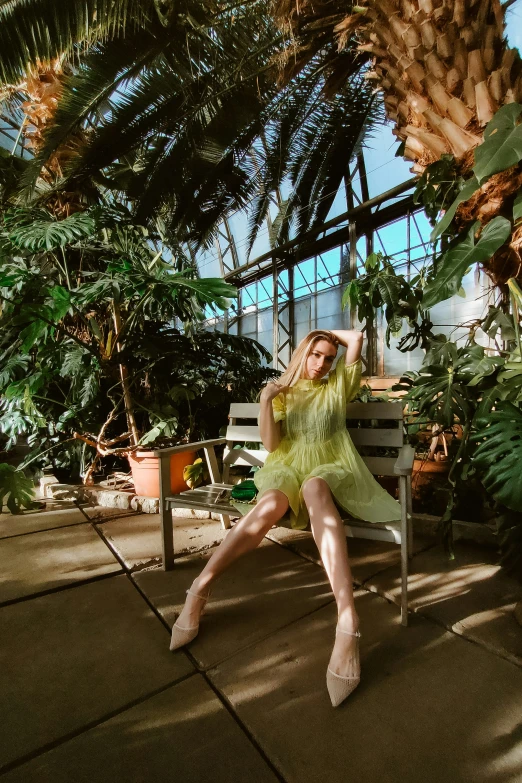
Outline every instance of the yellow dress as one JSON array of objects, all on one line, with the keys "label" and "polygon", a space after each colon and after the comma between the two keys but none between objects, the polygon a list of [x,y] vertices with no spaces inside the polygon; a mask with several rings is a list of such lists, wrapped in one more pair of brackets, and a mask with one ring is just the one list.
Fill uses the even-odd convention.
[{"label": "yellow dress", "polygon": [[361,359],[347,366],[342,355],[327,379],[309,380],[301,379],[284,394],[279,395],[273,400],[274,420],[282,422],[282,437],[279,447],[268,455],[264,465],[254,475],[254,482],[259,491],[258,498],[268,489],[278,489],[288,497],[290,509],[290,527],[303,530],[309,528],[309,515],[302,496],[301,486],[308,477],[321,477],[326,481],[336,502],[353,516],[371,522],[386,522],[400,519],[400,504],[377,483],[354,446],[346,428],[346,405],[357,393],[360,386]]}]

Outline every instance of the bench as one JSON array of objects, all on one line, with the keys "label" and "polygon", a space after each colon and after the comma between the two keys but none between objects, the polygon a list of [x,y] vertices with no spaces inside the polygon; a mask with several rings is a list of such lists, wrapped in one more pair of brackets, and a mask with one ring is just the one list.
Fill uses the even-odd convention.
[{"label": "bench", "polygon": [[[228,482],[231,465],[262,466],[268,452],[262,448],[233,447],[238,444],[261,443],[257,419],[259,412],[259,403],[233,403],[230,408],[229,421],[225,437],[186,444],[154,451],[160,463],[160,505],[162,536],[163,568],[168,571],[174,567],[174,552],[172,508],[182,508],[209,511],[220,515],[222,527],[230,528],[230,517],[240,517],[241,513],[223,498],[224,491],[234,486]],[[348,403],[347,408],[347,428],[354,444],[361,454],[371,473],[376,476],[392,476],[398,479],[401,520],[387,523],[370,523],[349,517],[346,511],[340,511],[347,536],[393,542],[401,547],[401,624],[407,626],[407,590],[408,560],[412,554],[411,499],[411,479],[414,455],[414,447],[404,444],[403,421],[403,402]],[[196,450],[204,450],[211,482],[207,485],[173,495],[170,491],[170,454]],[[223,470],[221,475],[214,447],[224,445]],[[393,456],[378,456],[382,450],[395,451]],[[237,423],[254,418],[255,424]]]}]

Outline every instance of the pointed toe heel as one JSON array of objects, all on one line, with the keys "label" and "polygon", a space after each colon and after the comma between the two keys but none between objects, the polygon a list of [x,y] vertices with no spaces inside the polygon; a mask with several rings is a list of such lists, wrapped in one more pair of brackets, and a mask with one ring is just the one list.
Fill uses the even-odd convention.
[{"label": "pointed toe heel", "polygon": [[[340,675],[335,672],[328,666],[327,670],[326,681],[328,691],[333,708],[339,706],[355,689],[360,684],[360,675],[353,677],[348,677]],[[357,661],[359,661],[359,644],[360,632],[351,633],[338,628],[337,627],[336,631],[357,637],[357,644],[356,653]]]},{"label": "pointed toe heel", "polygon": [[[172,628],[171,640],[169,648],[170,651],[174,651],[188,644],[198,635],[199,629],[199,622],[196,626],[188,627],[183,627],[175,623]],[[210,592],[205,596],[200,595],[189,589],[185,591],[187,593],[201,599],[206,603],[210,595]],[[201,616],[204,612],[204,609],[202,609]]]},{"label": "pointed toe heel", "polygon": [[182,628],[175,623],[172,629],[171,641],[169,648],[170,651],[174,651],[188,644],[197,636],[199,629],[199,624],[192,628]]}]

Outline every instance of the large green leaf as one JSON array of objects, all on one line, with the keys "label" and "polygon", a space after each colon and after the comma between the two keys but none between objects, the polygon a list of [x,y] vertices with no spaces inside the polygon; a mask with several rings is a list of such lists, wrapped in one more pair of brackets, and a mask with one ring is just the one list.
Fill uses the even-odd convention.
[{"label": "large green leaf", "polygon": [[458,207],[462,203],[468,200],[477,191],[480,186],[478,181],[474,175],[470,180],[466,181],[457,197],[446,211],[443,218],[437,223],[430,236],[430,241],[433,242],[446,230],[452,221]]},{"label": "large green leaf", "polygon": [[10,229],[9,240],[18,248],[35,252],[52,250],[91,236],[95,230],[95,221],[91,216],[85,213],[75,213],[60,221],[50,220],[34,220],[28,224],[25,219],[17,226]]},{"label": "large green leaf", "polygon": [[522,110],[522,105],[514,102],[501,107],[486,127],[484,134],[485,141],[475,151],[475,160],[474,173],[480,184],[494,174],[505,170],[517,164],[522,158],[522,124],[518,124]]},{"label": "large green leaf", "polygon": [[23,507],[30,508],[33,502],[34,490],[34,486],[32,481],[14,467],[5,463],[0,463],[0,511],[3,504],[5,503],[12,514],[19,513]]},{"label": "large green leaf", "polygon": [[488,309],[488,313],[480,328],[493,340],[498,332],[500,330],[501,339],[507,341],[515,339],[516,335],[513,318],[510,314],[505,313],[499,308],[490,305]]},{"label": "large green leaf", "polygon": [[462,241],[443,256],[436,273],[435,277],[425,288],[423,293],[422,308],[427,309],[457,293],[461,286],[463,276],[468,268],[476,263],[483,263],[491,258],[494,253],[501,247],[511,234],[511,222],[500,215],[487,224],[480,237],[479,241],[475,244],[475,233],[480,225],[478,221],[474,223]]},{"label": "large green leaf", "polygon": [[401,289],[401,280],[394,275],[382,273],[377,275],[376,280],[376,284],[385,306],[394,309],[398,307],[399,296]]},{"label": "large green leaf", "polygon": [[470,407],[464,390],[452,367],[447,368],[436,365],[431,365],[422,368],[422,374],[416,378],[411,388],[403,399],[412,403],[409,407],[420,415],[426,414],[430,420],[438,423],[445,427],[450,427],[457,421],[463,424],[468,420],[470,413]]},{"label": "large green leaf", "polygon": [[478,431],[471,439],[479,443],[472,461],[483,472],[483,484],[495,499],[514,511],[522,512],[522,483],[520,479],[520,467],[522,463],[522,411],[511,402],[497,403],[497,409],[477,420],[476,424]]}]

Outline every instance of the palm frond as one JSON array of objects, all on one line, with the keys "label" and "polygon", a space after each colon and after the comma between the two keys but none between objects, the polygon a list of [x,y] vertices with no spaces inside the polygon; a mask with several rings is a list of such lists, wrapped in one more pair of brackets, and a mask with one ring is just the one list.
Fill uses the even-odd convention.
[{"label": "palm frond", "polygon": [[141,28],[157,18],[154,0],[68,0],[64,3],[53,0],[11,0],[0,4],[0,50],[2,54],[0,62],[0,80],[8,84],[14,84],[24,77],[29,64],[73,55],[80,45],[84,46],[94,40],[105,39],[125,32]]}]

